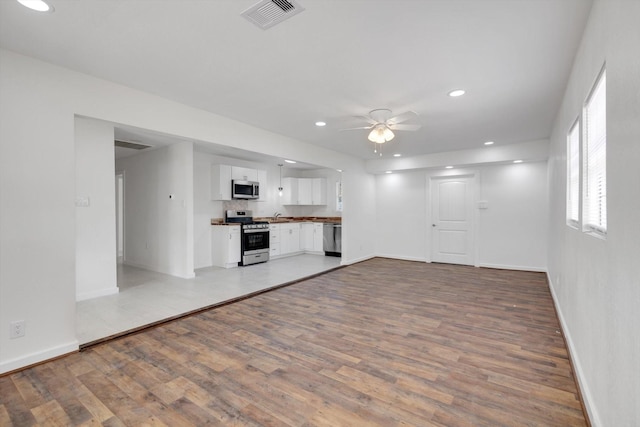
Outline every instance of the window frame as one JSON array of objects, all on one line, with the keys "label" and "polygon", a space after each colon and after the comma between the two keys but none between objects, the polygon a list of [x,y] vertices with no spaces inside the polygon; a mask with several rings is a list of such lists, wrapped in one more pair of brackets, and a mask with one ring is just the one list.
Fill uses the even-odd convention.
[{"label": "window frame", "polygon": [[[603,66],[594,83],[584,103],[582,114],[581,163],[582,169],[581,208],[581,219],[582,231],[588,234],[603,238],[607,235],[607,171],[606,162],[607,146],[606,129],[607,125],[606,104],[606,66]],[[593,105],[600,100],[603,104]],[[592,130],[599,132],[594,135]],[[604,116],[598,116],[599,111]]]},{"label": "window frame", "polygon": [[570,127],[567,133],[567,163],[566,167],[567,171],[566,192],[566,222],[568,226],[576,229],[580,229],[581,208],[582,203],[581,200],[581,161],[582,131],[581,127],[582,123],[581,116],[578,116]]}]

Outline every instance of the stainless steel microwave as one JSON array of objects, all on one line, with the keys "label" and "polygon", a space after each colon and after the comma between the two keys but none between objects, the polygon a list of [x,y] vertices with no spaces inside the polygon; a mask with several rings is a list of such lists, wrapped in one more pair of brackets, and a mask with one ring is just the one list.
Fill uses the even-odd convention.
[{"label": "stainless steel microwave", "polygon": [[259,199],[259,182],[252,181],[236,180],[232,180],[232,199]]}]

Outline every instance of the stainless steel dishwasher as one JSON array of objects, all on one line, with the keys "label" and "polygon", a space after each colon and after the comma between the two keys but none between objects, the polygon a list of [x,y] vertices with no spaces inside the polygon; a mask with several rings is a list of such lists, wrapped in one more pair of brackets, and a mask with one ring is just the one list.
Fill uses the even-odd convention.
[{"label": "stainless steel dishwasher", "polygon": [[325,223],[323,226],[323,249],[326,256],[334,256],[341,257],[341,224],[331,223]]}]

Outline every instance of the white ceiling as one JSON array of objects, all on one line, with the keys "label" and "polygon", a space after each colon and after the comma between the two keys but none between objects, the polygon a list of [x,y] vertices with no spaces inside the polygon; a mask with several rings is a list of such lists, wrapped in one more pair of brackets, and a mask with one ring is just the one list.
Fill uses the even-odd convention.
[{"label": "white ceiling", "polygon": [[[409,156],[478,147],[488,139],[499,145],[548,138],[592,3],[588,0],[297,0],[307,10],[267,30],[260,29],[239,15],[257,0],[50,0],[56,12],[42,14],[26,9],[14,0],[0,0],[0,46],[5,48],[200,108],[287,136],[366,159],[376,158],[366,138],[367,130],[343,131],[339,129],[363,124],[353,118],[377,108],[389,108],[396,114],[411,110],[419,114],[423,127],[418,132],[397,132],[395,139],[385,145],[385,157],[396,152]],[[458,99],[446,96],[454,88],[464,88],[468,93]],[[329,123],[322,129],[313,125],[318,119]]]},{"label": "white ceiling", "polygon": [[[124,125],[115,125],[114,132],[114,136],[115,140],[150,146],[151,147],[143,150],[148,150],[181,142],[192,142],[196,151],[229,158],[274,165],[286,163],[287,168],[294,169],[314,169],[318,168],[317,166],[297,161],[294,165],[285,161],[294,159],[286,159],[238,149],[234,147],[226,146],[184,138],[179,136],[166,134]],[[137,154],[140,150],[115,146],[115,158],[117,159]]]}]

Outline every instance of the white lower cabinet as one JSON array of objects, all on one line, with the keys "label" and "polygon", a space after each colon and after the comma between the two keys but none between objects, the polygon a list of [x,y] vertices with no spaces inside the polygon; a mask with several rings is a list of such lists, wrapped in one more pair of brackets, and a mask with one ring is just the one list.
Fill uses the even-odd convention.
[{"label": "white lower cabinet", "polygon": [[230,268],[237,267],[241,259],[241,237],[240,226],[217,225],[213,225],[211,234],[212,252],[212,264],[217,267]]},{"label": "white lower cabinet", "polygon": [[313,253],[323,253],[323,223],[313,223],[308,222],[302,223],[301,232],[301,240],[302,250],[306,252]]},{"label": "white lower cabinet", "polygon": [[270,258],[281,256],[280,241],[280,224],[270,224],[269,233],[270,231]]},{"label": "white lower cabinet", "polygon": [[313,223],[313,232],[314,230],[313,239],[313,243],[311,251],[321,253],[323,253],[323,233],[324,223]]},{"label": "white lower cabinet", "polygon": [[302,249],[306,252],[315,253],[319,254],[323,253],[322,242],[322,228],[323,224],[320,222],[303,222],[302,225],[302,235],[301,239],[302,245]]},{"label": "white lower cabinet", "polygon": [[298,254],[304,252],[315,254],[323,254],[323,223],[299,222],[301,223],[292,223],[270,224],[270,254],[272,258],[275,257]]},{"label": "white lower cabinet", "polygon": [[285,255],[300,252],[301,249],[300,244],[300,235],[301,223],[288,223],[284,224],[280,224],[280,243],[281,255]]},{"label": "white lower cabinet", "polygon": [[280,224],[270,224],[270,257],[275,257],[293,255],[302,252],[301,241],[301,223],[282,223]]},{"label": "white lower cabinet", "polygon": [[301,228],[301,239],[302,249],[305,251],[312,251],[314,242],[314,223],[302,223]]}]

